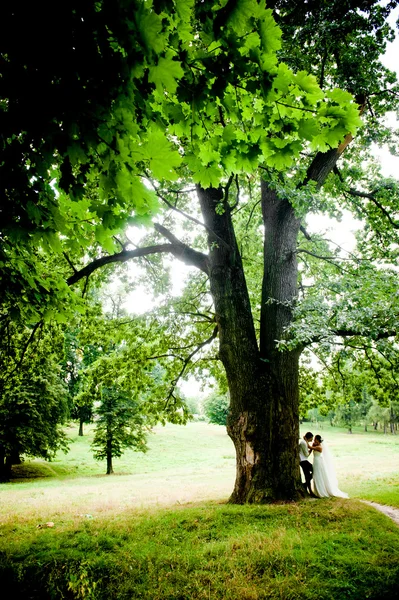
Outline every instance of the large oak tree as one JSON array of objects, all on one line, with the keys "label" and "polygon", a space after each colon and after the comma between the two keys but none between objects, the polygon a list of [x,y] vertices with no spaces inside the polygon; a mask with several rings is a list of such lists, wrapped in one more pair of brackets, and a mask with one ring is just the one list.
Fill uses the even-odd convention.
[{"label": "large oak tree", "polygon": [[[22,87],[27,75],[51,96],[34,127],[20,90],[4,92],[3,119],[8,127],[3,148],[2,165],[11,165],[14,176],[6,182],[2,201],[14,208],[3,229],[3,278],[9,288],[3,304],[5,315],[14,297],[32,319],[46,307],[48,318],[70,296],[63,278],[68,267],[74,270],[67,280],[70,288],[104,265],[158,253],[168,253],[199,269],[209,282],[221,362],[225,368],[231,399],[228,430],[237,450],[237,475],[232,501],[255,502],[296,498],[300,487],[297,454],[298,424],[298,360],[305,343],[290,337],[298,295],[298,239],[307,211],[330,208],[329,199],[343,192],[361,202],[382,206],[374,191],[350,184],[352,164],[348,156],[343,174],[337,165],[350,145],[362,114],[367,127],[358,139],[364,148],[385,131],[377,120],[396,104],[395,78],[381,66],[379,58],[391,33],[384,22],[395,2],[382,9],[375,1],[321,2],[258,2],[254,0],[150,2],[104,2],[76,6],[71,16],[63,4],[66,33],[50,41],[57,50],[49,66],[43,59],[44,47],[30,55],[13,42],[12,34],[5,36],[6,83],[11,81],[14,66]],[[206,232],[208,251],[179,240],[166,223],[154,225],[158,234],[167,240],[132,250],[127,241],[113,238],[127,223],[136,223],[154,207],[157,195],[168,211],[174,208]],[[238,225],[242,206],[249,207],[251,217],[259,208],[263,226],[263,253],[258,300],[260,311],[258,328],[253,290],[249,290]],[[65,256],[57,272],[49,273],[41,257],[44,248]],[[15,8],[7,21],[25,22],[26,16]],[[196,208],[186,190],[188,182],[196,186]],[[359,334],[343,322],[335,334]],[[64,98],[72,77],[73,101],[71,105]],[[87,43],[94,63],[92,71],[85,60]],[[144,177],[155,185],[154,193],[143,183]],[[58,196],[50,184],[51,176],[57,180]],[[28,17],[40,22],[36,8]],[[96,33],[88,43],[86,27]],[[100,257],[95,242],[104,249]],[[326,185],[328,197],[319,192]]]}]

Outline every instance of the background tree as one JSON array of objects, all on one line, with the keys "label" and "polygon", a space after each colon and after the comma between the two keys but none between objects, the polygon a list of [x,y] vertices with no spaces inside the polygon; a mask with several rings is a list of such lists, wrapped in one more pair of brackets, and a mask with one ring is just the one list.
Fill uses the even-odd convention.
[{"label": "background tree", "polygon": [[384,433],[387,433],[387,429],[390,417],[390,409],[387,407],[381,406],[378,402],[374,400],[368,412],[368,417],[373,424],[375,430],[377,431],[379,423],[383,429]]},{"label": "background tree", "polygon": [[226,425],[227,421],[227,417],[229,408],[229,400],[226,394],[223,394],[215,392],[204,399],[203,404],[204,412],[210,423],[213,423],[219,425]]},{"label": "background tree", "polygon": [[65,357],[62,363],[63,372],[68,388],[68,395],[69,415],[73,420],[77,420],[79,424],[79,430],[78,435],[83,437],[83,427],[85,423],[90,423],[93,415],[93,396],[84,392],[81,388],[82,384],[82,370],[93,362],[99,356],[100,352],[93,348],[87,349],[79,348],[78,329],[67,328],[65,332]]},{"label": "background tree", "polygon": [[125,449],[130,448],[143,452],[147,452],[146,439],[147,426],[145,418],[137,401],[134,401],[130,395],[114,386],[109,388],[101,386],[98,392],[99,402],[96,408],[96,414],[98,415],[92,447],[94,451],[94,457],[98,460],[106,459],[107,465],[106,474],[114,473],[112,459],[115,457],[119,457],[123,454]]},{"label": "background tree", "polygon": [[18,462],[21,455],[50,459],[58,449],[67,450],[68,446],[62,427],[68,415],[67,391],[60,372],[60,355],[56,352],[62,350],[62,333],[56,329],[43,330],[34,345],[27,345],[33,330],[22,327],[18,330],[12,322],[8,324],[8,337],[2,339],[1,348],[0,402],[0,478],[5,481],[10,477],[12,464]]}]

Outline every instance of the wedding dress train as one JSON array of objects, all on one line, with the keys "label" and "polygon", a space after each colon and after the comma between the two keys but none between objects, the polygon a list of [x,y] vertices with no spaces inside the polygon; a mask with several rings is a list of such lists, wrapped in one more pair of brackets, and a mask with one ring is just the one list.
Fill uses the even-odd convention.
[{"label": "wedding dress train", "polygon": [[336,476],[330,453],[326,447],[325,443],[322,444],[322,452],[313,451],[313,491],[315,495],[321,498],[328,497],[335,497],[348,498],[348,494],[339,490],[338,483]]}]

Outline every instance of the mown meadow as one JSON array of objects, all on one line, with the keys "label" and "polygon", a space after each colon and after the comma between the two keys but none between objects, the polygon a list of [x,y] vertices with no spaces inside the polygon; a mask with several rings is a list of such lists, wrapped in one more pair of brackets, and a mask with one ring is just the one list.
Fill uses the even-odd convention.
[{"label": "mown meadow", "polygon": [[322,433],[334,454],[340,487],[349,493],[350,499],[315,500],[308,497],[301,502],[260,506],[234,506],[227,503],[234,481],[235,460],[233,446],[223,427],[194,421],[185,426],[156,427],[150,436],[148,454],[129,452],[114,462],[115,475],[105,476],[105,463],[94,462],[89,447],[94,431],[88,426],[82,439],[74,425],[67,429],[72,442],[69,454],[59,453],[51,463],[36,460],[14,467],[14,480],[0,486],[0,570],[3,598],[152,599],[278,599],[396,598],[399,581],[399,527],[387,517],[359,500],[364,499],[399,507],[399,437],[357,430],[352,435],[341,429],[307,424],[301,429]]}]

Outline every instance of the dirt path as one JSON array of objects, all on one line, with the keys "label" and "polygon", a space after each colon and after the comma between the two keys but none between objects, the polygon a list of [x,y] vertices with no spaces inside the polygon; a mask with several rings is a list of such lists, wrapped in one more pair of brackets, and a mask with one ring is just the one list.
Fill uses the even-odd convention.
[{"label": "dirt path", "polygon": [[362,502],[367,504],[373,507],[383,513],[396,523],[399,527],[399,508],[384,505],[377,503],[371,501],[361,500]]}]

